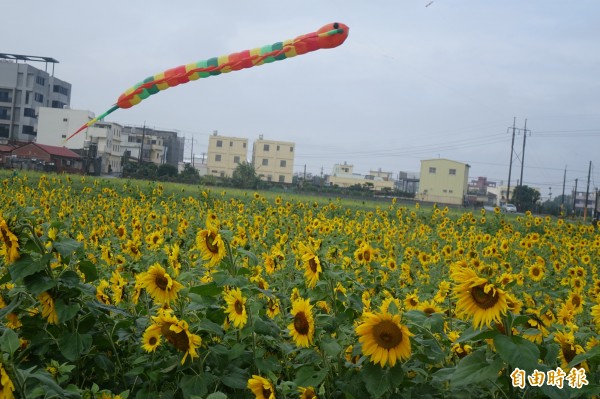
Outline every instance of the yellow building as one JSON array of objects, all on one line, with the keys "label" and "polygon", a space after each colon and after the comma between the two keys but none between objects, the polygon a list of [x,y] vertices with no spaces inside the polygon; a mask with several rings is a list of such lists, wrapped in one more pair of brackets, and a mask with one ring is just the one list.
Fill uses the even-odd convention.
[{"label": "yellow building", "polygon": [[224,177],[231,177],[238,164],[243,162],[247,162],[247,147],[248,139],[241,138],[221,136],[215,131],[209,138],[207,165],[207,174]]},{"label": "yellow building", "polygon": [[258,175],[262,180],[283,183],[292,183],[295,149],[295,144],[291,142],[287,142],[270,140],[264,140],[261,134],[258,140],[255,141],[253,145],[252,162]]},{"label": "yellow building", "polygon": [[394,188],[394,182],[392,178],[392,172],[384,172],[380,169],[377,171],[370,171],[370,175],[363,175],[353,172],[353,165],[345,163],[343,164],[335,164],[331,175],[327,176],[326,181],[329,185],[345,188],[357,185],[366,186],[370,187],[372,191],[393,190]]},{"label": "yellow building", "polygon": [[419,191],[417,198],[423,201],[444,204],[451,204],[462,205],[468,190],[468,177],[470,165],[463,163],[446,159],[421,160]]}]

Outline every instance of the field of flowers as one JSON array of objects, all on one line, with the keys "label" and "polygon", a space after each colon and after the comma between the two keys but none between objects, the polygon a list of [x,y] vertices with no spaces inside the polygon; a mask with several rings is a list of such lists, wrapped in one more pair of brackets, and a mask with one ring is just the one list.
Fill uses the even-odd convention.
[{"label": "field of flowers", "polygon": [[199,187],[62,175],[0,174],[0,398],[299,398],[563,398],[600,396],[600,276],[600,233],[588,225],[533,215],[508,216],[499,212],[471,211],[460,213],[439,207],[404,206],[395,202],[358,206],[328,199],[301,199],[269,193],[229,194]]}]

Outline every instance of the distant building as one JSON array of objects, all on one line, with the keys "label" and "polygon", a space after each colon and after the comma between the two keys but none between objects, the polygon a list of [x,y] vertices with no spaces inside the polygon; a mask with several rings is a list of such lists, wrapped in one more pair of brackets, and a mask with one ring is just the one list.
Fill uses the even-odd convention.
[{"label": "distant building", "polygon": [[252,163],[256,170],[259,177],[263,180],[291,184],[293,177],[294,158],[295,152],[295,143],[282,141],[265,140],[261,134],[258,140],[254,141],[252,155]]},{"label": "distant building", "polygon": [[404,172],[400,171],[398,176],[398,180],[395,183],[395,188],[400,191],[408,193],[416,194],[418,192],[420,177],[419,179],[418,173],[414,173]]},{"label": "distant building", "polygon": [[42,170],[49,171],[73,173],[81,173],[83,165],[81,156],[65,147],[52,146],[35,143],[29,143],[12,150],[9,167],[20,169]]},{"label": "distant building", "polygon": [[515,186],[511,186],[510,191],[510,195],[507,195],[508,186],[504,185],[497,185],[493,186],[488,186],[487,191],[488,196],[490,199],[488,205],[502,206],[510,202],[513,197]]},{"label": "distant building", "polygon": [[208,154],[207,165],[208,175],[227,177],[231,177],[238,164],[247,161],[248,147],[248,139],[243,138],[220,136],[216,130],[209,138]]},{"label": "distant building", "polygon": [[[586,193],[585,191],[577,191],[574,196],[575,212],[582,216],[585,208]],[[592,215],[596,202],[596,196],[597,192],[590,190],[588,195],[587,210],[587,215]]]},{"label": "distant building", "polygon": [[335,164],[331,175],[327,176],[326,183],[330,185],[345,188],[357,185],[368,187],[373,191],[392,190],[394,189],[395,183],[392,178],[392,172],[372,171],[367,175],[363,175],[353,172],[353,165],[345,163],[343,164]]},{"label": "distant building", "polygon": [[90,111],[67,108],[60,108],[40,107],[38,111],[38,127],[37,142],[48,145],[59,146],[66,146],[72,149],[81,149],[84,145],[84,141],[89,140],[89,128],[82,131],[70,139],[66,143],[65,140],[82,126],[94,118],[94,113]]},{"label": "distant building", "polygon": [[452,160],[444,159],[430,159],[421,161],[420,181],[419,192],[417,197],[423,201],[445,204],[453,204],[460,205],[465,203],[468,190],[468,176],[470,165]]},{"label": "distant building", "polygon": [[468,185],[468,192],[467,197],[469,205],[488,205],[490,206],[501,205],[496,203],[497,199],[497,195],[493,192],[488,191],[491,189],[492,190],[496,188],[496,182],[487,181],[487,177],[478,177],[477,180],[471,180]]},{"label": "distant building", "polygon": [[[181,162],[183,162],[184,154],[185,141],[184,137],[180,136],[176,130],[172,130],[158,129],[146,126],[131,126],[127,125],[123,127],[123,132],[129,137],[136,137],[136,142],[141,143],[141,136],[153,136],[155,140],[160,138],[161,144],[164,148],[164,153],[161,162],[176,166]],[[151,157],[147,152],[144,156],[149,161]],[[157,163],[153,160],[151,161]]]},{"label": "distant building", "polygon": [[[38,130],[38,111],[40,107],[46,107],[62,109],[70,104],[71,84],[53,76],[54,65],[59,61],[49,57],[39,57],[0,53],[0,138],[7,138],[11,140],[27,142],[36,141]],[[42,70],[25,63],[21,63],[17,61],[34,62],[46,62],[46,70]],[[52,65],[52,73],[47,72],[48,64]]]}]

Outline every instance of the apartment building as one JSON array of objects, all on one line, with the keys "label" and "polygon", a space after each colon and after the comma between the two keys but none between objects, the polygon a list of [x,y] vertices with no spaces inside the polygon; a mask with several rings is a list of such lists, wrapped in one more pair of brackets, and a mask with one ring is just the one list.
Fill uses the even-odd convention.
[{"label": "apartment building", "polygon": [[[62,109],[70,104],[71,84],[54,76],[54,66],[58,61],[49,57],[39,57],[0,53],[0,138],[7,138],[11,140],[28,142],[36,140],[38,132],[38,111],[40,107],[46,107]],[[45,71],[23,62],[41,62],[46,64]],[[49,63],[52,67],[52,71],[48,74],[47,70]]]},{"label": "apartment building", "polygon": [[451,160],[439,158],[437,159],[421,160],[419,192],[416,198],[423,201],[444,204],[453,204],[460,205],[464,203],[468,190],[468,177],[470,165],[463,163]]},{"label": "apartment building", "polygon": [[207,170],[209,175],[224,177],[231,177],[238,164],[243,162],[247,162],[248,147],[248,139],[243,138],[220,136],[216,130],[209,138],[207,165]]},{"label": "apartment building", "polygon": [[258,140],[254,141],[252,155],[252,162],[259,177],[265,181],[271,181],[281,183],[292,183],[295,152],[295,143],[282,141],[265,140],[261,134]]},{"label": "apartment building", "polygon": [[94,118],[94,113],[90,111],[84,110],[65,108],[60,108],[40,107],[38,110],[38,121],[37,142],[48,145],[59,146],[65,146],[72,149],[80,149],[84,147],[84,142],[89,139],[89,129],[84,130],[65,142],[66,138],[75,132],[80,127]]}]

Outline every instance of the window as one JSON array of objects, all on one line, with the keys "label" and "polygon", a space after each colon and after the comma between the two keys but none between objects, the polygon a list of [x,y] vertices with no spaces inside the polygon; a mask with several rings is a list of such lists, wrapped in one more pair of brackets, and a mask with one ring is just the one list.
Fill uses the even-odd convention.
[{"label": "window", "polygon": [[25,104],[29,104],[30,102],[30,93],[31,93],[30,91],[26,91],[26,95]]},{"label": "window", "polygon": [[243,144],[243,148],[246,148],[247,144],[245,141]]},{"label": "window", "polygon": [[35,109],[31,108],[25,108],[24,111],[24,116],[26,117],[30,117],[35,118],[36,116]]},{"label": "window", "polygon": [[0,125],[0,137],[9,137],[9,126],[7,125]]},{"label": "window", "polygon": [[453,193],[453,190],[449,190],[449,193]]},{"label": "window", "polygon": [[22,133],[25,134],[35,134],[34,129],[34,127],[29,125],[23,125],[22,129]]},{"label": "window", "polygon": [[11,93],[11,91],[6,89],[0,89],[0,102],[12,102]]},{"label": "window", "polygon": [[35,93],[34,96],[35,101],[42,103],[43,103],[44,98],[43,94],[37,93]]},{"label": "window", "polygon": [[267,177],[267,181],[270,181],[268,182],[272,181],[272,175],[268,175]]},{"label": "window", "polygon": [[63,122],[68,122],[68,118],[63,118]]},{"label": "window", "polygon": [[264,144],[263,149],[265,152],[268,152],[270,148],[269,144]]},{"label": "window", "polygon": [[235,164],[239,164],[240,162],[240,157],[238,156],[234,156],[234,162]]},{"label": "window", "polygon": [[221,162],[221,154],[217,154],[216,156],[215,154],[215,161],[217,162]]},{"label": "window", "polygon": [[268,159],[263,159],[262,161],[262,165],[265,166],[269,165],[268,164]]},{"label": "window", "polygon": [[452,175],[456,175],[456,169],[451,169],[453,168],[449,169],[449,174]]},{"label": "window", "polygon": [[286,160],[281,160],[280,163],[280,167],[286,167]]},{"label": "window", "polygon": [[53,100],[52,103],[51,107],[54,108],[62,109],[63,108],[67,105],[66,104],[60,101]]},{"label": "window", "polygon": [[233,141],[230,141],[229,144],[230,147],[234,146],[233,145]]},{"label": "window", "polygon": [[285,176],[283,175],[279,175],[279,181],[280,183],[284,183],[285,181]]},{"label": "window", "polygon": [[68,89],[59,85],[54,85],[53,90],[53,92],[62,94],[66,96],[68,96]]},{"label": "window", "polygon": [[276,150],[279,151],[280,150],[280,146],[278,145],[277,144]]},{"label": "window", "polygon": [[44,78],[40,76],[36,76],[36,83],[43,86],[44,84],[45,86],[45,78]]},{"label": "window", "polygon": [[435,174],[436,172],[436,168],[434,167],[429,167],[429,173],[431,174]]},{"label": "window", "polygon": [[0,107],[0,119],[3,120],[10,120],[10,108],[6,107]]},{"label": "window", "polygon": [[290,152],[293,152],[293,146],[290,146]]},{"label": "window", "polygon": [[216,147],[222,147],[223,145],[223,144],[222,140],[217,140],[216,145]]}]

